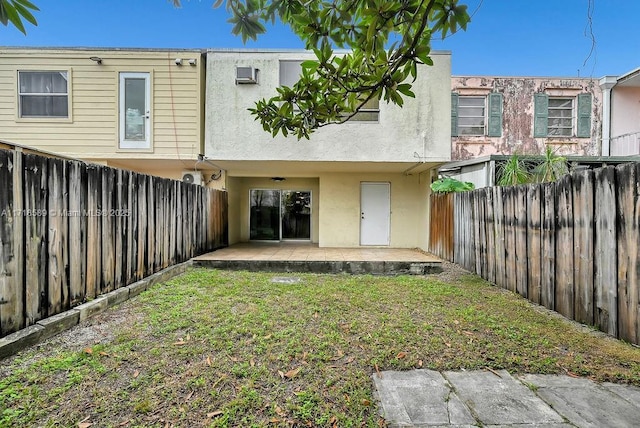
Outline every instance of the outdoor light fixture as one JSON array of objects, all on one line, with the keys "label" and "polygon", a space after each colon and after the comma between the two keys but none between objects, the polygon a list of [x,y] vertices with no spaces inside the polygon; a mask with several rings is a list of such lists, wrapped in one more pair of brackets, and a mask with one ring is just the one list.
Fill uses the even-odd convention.
[{"label": "outdoor light fixture", "polygon": [[100,65],[101,63],[102,65],[102,58],[97,56],[91,56],[89,59],[95,62]]},{"label": "outdoor light fixture", "polygon": [[181,66],[183,62],[184,61],[180,58],[176,58],[175,60],[175,64],[178,66]]},{"label": "outdoor light fixture", "polygon": [[286,178],[282,177],[272,177],[271,180],[277,182],[281,182],[286,180]]},{"label": "outdoor light fixture", "polygon": [[189,59],[188,62],[190,66],[196,66],[197,63],[197,59]]}]

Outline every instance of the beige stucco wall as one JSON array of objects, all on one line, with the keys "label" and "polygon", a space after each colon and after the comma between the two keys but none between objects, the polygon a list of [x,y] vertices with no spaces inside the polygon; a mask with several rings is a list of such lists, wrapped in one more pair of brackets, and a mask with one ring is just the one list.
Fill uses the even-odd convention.
[{"label": "beige stucco wall", "polygon": [[390,182],[391,202],[391,214],[390,247],[427,249],[428,237],[428,218],[429,172],[410,176],[399,174],[370,174],[336,173],[322,175],[318,178],[290,178],[283,182],[274,182],[267,178],[241,177],[228,177],[226,183],[229,194],[229,240],[231,244],[249,241],[249,195],[251,189],[267,189],[312,190],[312,241],[322,247],[360,247],[360,182]]},{"label": "beige stucco wall", "polygon": [[612,137],[640,131],[640,87],[615,86],[612,91],[611,133]]},{"label": "beige stucco wall", "polygon": [[[417,94],[415,99],[406,98],[402,108],[380,101],[380,122],[356,122],[325,127],[313,134],[310,140],[298,140],[294,137],[286,138],[279,136],[272,138],[247,110],[259,99],[273,97],[279,84],[279,60],[302,60],[313,57],[303,51],[273,52],[238,51],[209,51],[207,55],[207,78],[205,155],[216,160],[264,160],[358,162],[415,162],[420,160],[430,162],[448,161],[450,157],[450,53],[433,53],[434,67],[421,66],[413,90]],[[249,66],[259,69],[257,84],[235,84],[235,66]]]},{"label": "beige stucco wall", "polygon": [[[141,159],[195,159],[201,151],[202,141],[204,63],[198,50],[161,50],[79,49],[0,48],[0,139],[62,154],[70,157],[95,160],[136,158]],[[151,74],[151,91],[152,149],[124,150],[118,148],[119,72],[147,72]],[[19,70],[67,71],[69,78],[70,119],[18,118],[17,76]],[[102,58],[101,66],[90,60],[91,55]],[[183,65],[178,67],[175,63],[175,58],[183,58]],[[197,66],[190,66],[187,59],[197,59]]]},{"label": "beige stucco wall", "polygon": [[343,173],[320,176],[320,211],[319,222],[320,236],[319,245],[325,247],[360,247],[360,186],[362,182],[390,182],[391,213],[390,246],[398,248],[427,248],[429,173],[408,176],[401,174],[355,174]]},{"label": "beige stucco wall", "polygon": [[[451,80],[451,90],[462,95],[486,95],[491,92],[503,93],[502,135],[498,137],[478,136],[461,136],[452,138],[452,160],[463,160],[495,154],[542,154],[548,144],[561,154],[570,155],[599,155],[601,140],[602,92],[597,79],[583,78],[506,77],[474,76],[453,76]],[[534,93],[545,93],[551,96],[575,97],[580,93],[590,93],[592,97],[591,136],[587,138],[565,137],[533,138],[534,110]]]}]

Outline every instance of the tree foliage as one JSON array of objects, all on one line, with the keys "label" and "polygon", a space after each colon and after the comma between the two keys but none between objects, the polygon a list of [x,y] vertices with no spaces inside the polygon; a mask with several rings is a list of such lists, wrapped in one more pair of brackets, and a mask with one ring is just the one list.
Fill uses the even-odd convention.
[{"label": "tree foliage", "polygon": [[7,27],[10,23],[24,34],[26,34],[26,30],[24,26],[23,19],[27,21],[33,25],[37,25],[37,22],[31,11],[39,11],[38,7],[26,0],[0,0],[0,23]]},{"label": "tree foliage", "polygon": [[[433,65],[430,52],[432,37],[443,37],[466,27],[470,19],[466,5],[459,4],[457,0],[343,0],[323,1],[301,0],[226,0],[226,5],[231,14],[232,32],[244,40],[255,39],[266,31],[265,23],[280,21],[288,25],[305,44],[305,48],[315,53],[316,60],[302,62],[302,78],[292,87],[280,87],[272,98],[259,100],[250,111],[261,123],[265,131],[308,138],[311,132],[320,127],[349,120],[370,100],[376,99],[402,106],[404,97],[414,97],[410,81],[416,78],[419,64]],[[213,7],[220,7],[225,1],[217,0]],[[335,49],[345,49],[345,53],[336,54]],[[180,0],[171,0],[179,7]]]}]

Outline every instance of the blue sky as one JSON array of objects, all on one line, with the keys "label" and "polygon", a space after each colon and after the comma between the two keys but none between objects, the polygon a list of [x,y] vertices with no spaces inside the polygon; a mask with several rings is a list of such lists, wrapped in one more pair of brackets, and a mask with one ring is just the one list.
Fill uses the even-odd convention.
[{"label": "blue sky", "polygon": [[[454,74],[486,75],[565,76],[601,77],[606,74],[618,75],[640,67],[640,33],[636,24],[640,13],[640,0],[594,0],[593,30],[597,44],[595,51],[587,61],[592,41],[585,35],[589,0],[462,0],[472,12],[479,6],[467,31],[434,43],[433,48],[452,50],[452,70]],[[9,46],[154,47],[189,48],[302,48],[301,42],[284,27],[278,26],[272,28],[256,42],[244,44],[231,34],[231,25],[226,22],[228,16],[225,9],[212,9],[213,0],[184,0],[182,9],[175,9],[168,0],[33,0],[42,10],[36,15],[40,26],[27,28],[27,36],[12,28],[0,27],[0,45]]]}]

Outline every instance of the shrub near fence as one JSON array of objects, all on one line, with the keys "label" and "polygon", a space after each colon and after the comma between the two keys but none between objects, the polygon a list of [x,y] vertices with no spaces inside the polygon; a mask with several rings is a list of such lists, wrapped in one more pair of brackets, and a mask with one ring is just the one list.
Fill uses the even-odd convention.
[{"label": "shrub near fence", "polygon": [[[453,249],[453,257],[447,258],[501,287],[514,291],[531,300],[576,321],[594,326],[611,335],[640,345],[640,288],[638,284],[640,273],[640,164],[631,163],[619,166],[571,173],[555,183],[487,188],[444,196],[453,200],[453,212],[432,210],[432,220],[444,222],[440,217],[453,217],[453,230],[438,239],[449,239]],[[444,197],[435,194],[432,199]]]},{"label": "shrub near fence", "polygon": [[224,192],[175,181],[102,166],[5,150],[0,150],[0,338],[43,319],[62,312],[87,300],[127,285],[162,269],[227,244],[227,196]]}]

